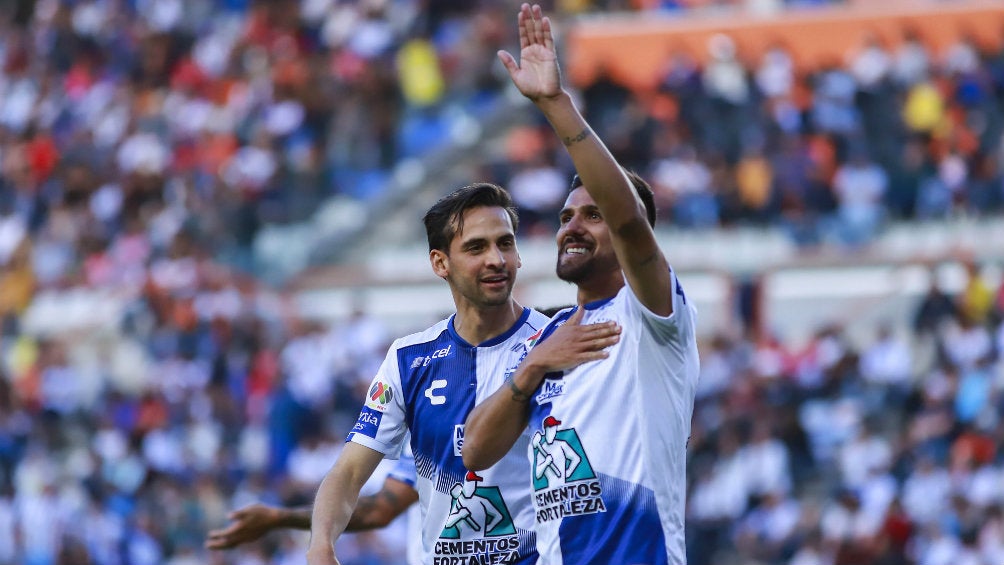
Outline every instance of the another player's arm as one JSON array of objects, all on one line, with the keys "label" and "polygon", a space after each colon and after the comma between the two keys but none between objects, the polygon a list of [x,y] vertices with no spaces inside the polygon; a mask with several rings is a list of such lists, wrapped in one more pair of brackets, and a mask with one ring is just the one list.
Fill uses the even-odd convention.
[{"label": "another player's arm", "polygon": [[357,532],[383,528],[396,518],[402,514],[414,503],[418,500],[418,494],[414,487],[406,482],[387,476],[380,491],[372,495],[360,497],[346,528],[345,532]]},{"label": "another player's arm", "polygon": [[643,305],[656,314],[665,316],[672,313],[672,295],[668,291],[671,282],[668,263],[658,245],[653,231],[647,220],[645,208],[627,176],[602,141],[595,134],[563,88],[549,18],[543,16],[540,7],[523,4],[518,16],[521,52],[519,64],[510,53],[500,51],[499,56],[517,88],[539,108],[565,145],[585,188],[595,202],[610,231],[615,252],[630,286]]},{"label": "another player's arm", "polygon": [[[270,531],[278,529],[291,529],[310,530],[312,507],[308,506],[289,508],[277,507],[256,503],[230,513],[227,517],[233,522],[226,527],[209,531],[205,545],[206,549],[221,550],[230,549],[259,539]],[[406,511],[419,497],[411,484],[387,476],[380,491],[371,495],[360,497],[346,528],[346,532],[357,532],[382,528]]]},{"label": "another player's arm", "polygon": [[257,540],[272,530],[285,528],[298,529],[310,529],[312,508],[308,507],[287,508],[277,507],[256,503],[232,512],[227,516],[232,522],[224,528],[209,531],[204,547],[209,549],[220,550],[228,549]]},{"label": "another player's arm", "polygon": [[529,400],[547,373],[570,369],[583,363],[608,357],[605,349],[619,340],[620,328],[613,321],[580,326],[584,310],[581,306],[565,323],[546,339],[538,343],[521,363],[512,378],[473,410],[466,420],[462,457],[465,468],[475,471],[485,469],[495,464],[510,450],[529,422]]},{"label": "another player's arm", "polygon": [[346,529],[359,497],[360,490],[383,458],[382,454],[372,449],[352,442],[347,442],[335,463],[322,481],[315,497],[311,519],[311,536],[307,556],[309,565],[331,565],[339,563],[333,551],[335,542]]}]

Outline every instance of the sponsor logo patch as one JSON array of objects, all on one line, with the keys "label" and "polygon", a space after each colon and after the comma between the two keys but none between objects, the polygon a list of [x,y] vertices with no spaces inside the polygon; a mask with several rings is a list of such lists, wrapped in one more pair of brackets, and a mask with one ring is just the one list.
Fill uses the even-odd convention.
[{"label": "sponsor logo patch", "polygon": [[562,395],[564,392],[565,381],[562,379],[548,379],[550,378],[544,380],[540,388],[541,392],[537,395],[535,399],[538,404],[542,404],[550,402],[555,398]]},{"label": "sponsor logo patch", "polygon": [[382,413],[371,409],[367,407],[363,407],[360,413],[356,423],[353,427],[349,435],[357,433],[367,436],[371,438],[375,438],[383,415]]}]

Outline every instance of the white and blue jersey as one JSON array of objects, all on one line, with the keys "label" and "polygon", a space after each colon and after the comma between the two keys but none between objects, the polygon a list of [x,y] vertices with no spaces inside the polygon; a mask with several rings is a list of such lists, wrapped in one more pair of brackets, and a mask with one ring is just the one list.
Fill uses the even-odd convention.
[{"label": "white and blue jersey", "polygon": [[474,347],[457,335],[451,316],[426,330],[395,341],[371,385],[357,422],[347,439],[396,459],[400,455],[410,431],[410,445],[414,458],[417,477],[416,484],[422,511],[423,564],[438,565],[477,563],[534,563],[537,557],[534,530],[534,513],[530,498],[525,452],[529,437],[525,432],[511,451],[493,467],[478,474],[468,472],[461,459],[465,421],[474,406],[495,392],[526,353],[526,340],[545,326],[547,317],[528,308],[508,332]]},{"label": "white and blue jersey", "polygon": [[[599,563],[613,565],[686,563],[684,525],[686,486],[686,452],[699,369],[695,330],[696,310],[688,304],[676,276],[672,274],[673,312],[668,318],[656,315],[642,305],[627,284],[611,299],[586,304],[582,325],[613,320],[623,328],[619,342],[608,349],[608,358],[578,366],[569,372],[548,374],[531,398],[529,458],[540,563],[548,565]],[[559,312],[544,331],[541,340],[566,321],[575,310]]]}]

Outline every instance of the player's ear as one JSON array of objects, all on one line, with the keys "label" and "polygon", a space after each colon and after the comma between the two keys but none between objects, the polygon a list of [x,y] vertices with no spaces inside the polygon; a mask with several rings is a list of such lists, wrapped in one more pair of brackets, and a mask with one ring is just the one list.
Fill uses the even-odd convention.
[{"label": "player's ear", "polygon": [[434,273],[441,278],[446,278],[449,273],[449,256],[441,250],[432,249],[429,256],[431,266]]}]

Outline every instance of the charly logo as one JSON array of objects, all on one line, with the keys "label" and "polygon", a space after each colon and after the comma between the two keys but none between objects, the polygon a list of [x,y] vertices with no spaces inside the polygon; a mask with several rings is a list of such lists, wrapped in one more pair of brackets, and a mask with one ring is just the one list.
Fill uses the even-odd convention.
[{"label": "charly logo", "polygon": [[431,405],[443,405],[446,401],[446,396],[435,394],[435,391],[446,387],[448,382],[444,379],[436,379],[431,382],[430,386],[426,389],[424,394],[430,401]]},{"label": "charly logo", "polygon": [[534,496],[537,522],[543,522],[558,519],[564,516],[589,514],[606,511],[602,496],[602,486],[591,465],[580,440],[574,428],[560,429],[562,422],[550,414],[542,422],[543,431],[535,431],[530,446],[532,463]]},{"label": "charly logo", "polygon": [[[519,559],[519,541],[512,517],[497,486],[482,486],[484,478],[469,470],[463,482],[454,484],[450,491],[452,499],[450,510],[441,533],[434,547],[433,565],[459,563],[512,563]],[[473,543],[469,540],[479,540]]]}]

